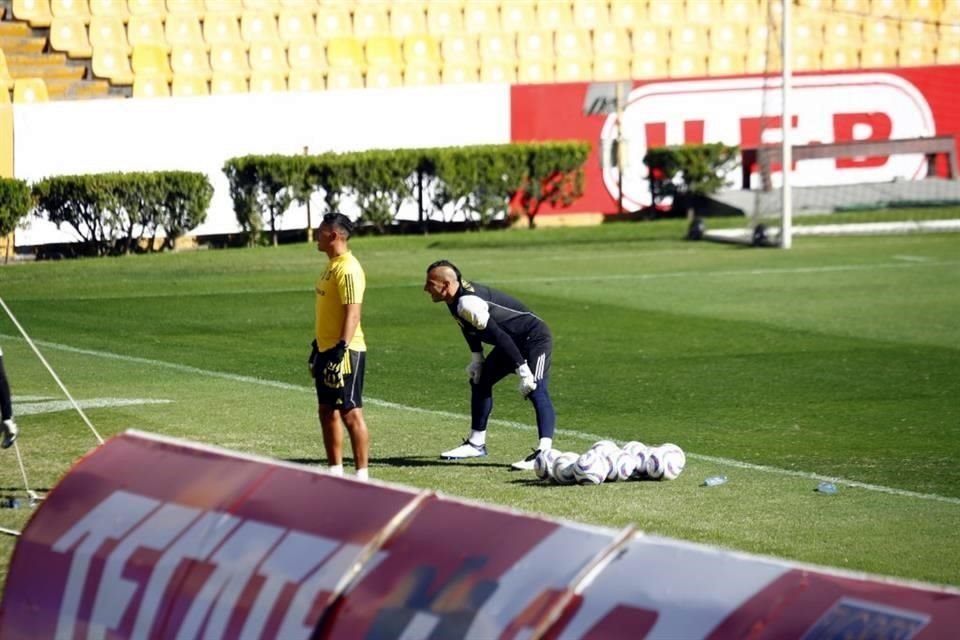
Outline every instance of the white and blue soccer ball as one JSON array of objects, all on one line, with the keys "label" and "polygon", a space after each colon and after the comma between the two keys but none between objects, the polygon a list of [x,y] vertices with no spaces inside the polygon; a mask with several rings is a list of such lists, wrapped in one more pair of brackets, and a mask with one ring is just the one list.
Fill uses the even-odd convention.
[{"label": "white and blue soccer ball", "polygon": [[558,453],[553,463],[552,472],[552,476],[555,481],[560,484],[573,484],[577,482],[574,473],[574,467],[578,459],[578,454],[571,452]]},{"label": "white and blue soccer ball", "polygon": [[649,453],[645,468],[648,477],[652,479],[674,480],[681,474],[685,466],[685,455],[680,447],[672,443],[666,443],[653,448]]},{"label": "white and blue soccer ball", "polygon": [[641,442],[635,441],[631,441],[624,445],[623,450],[634,458],[635,462],[635,469],[631,477],[635,479],[645,479],[647,476],[646,465],[650,450],[646,445]]},{"label": "white and blue soccer ball", "polygon": [[556,458],[562,453],[555,449],[548,449],[540,452],[534,462],[534,471],[537,477],[541,480],[551,480],[555,479],[553,475],[554,463]]},{"label": "white and blue soccer ball", "polygon": [[[635,472],[637,464],[637,459],[629,453],[625,451],[620,451],[616,456],[613,462],[613,472],[616,480],[625,481],[632,477]],[[608,474],[608,480],[611,478]]]},{"label": "white and blue soccer ball", "polygon": [[601,484],[606,478],[609,472],[609,464],[605,456],[597,450],[591,449],[578,457],[576,462],[573,467],[573,474],[578,484]]},{"label": "white and blue soccer ball", "polygon": [[618,450],[620,449],[614,441],[604,439],[606,440],[600,440],[591,445],[590,450]]}]

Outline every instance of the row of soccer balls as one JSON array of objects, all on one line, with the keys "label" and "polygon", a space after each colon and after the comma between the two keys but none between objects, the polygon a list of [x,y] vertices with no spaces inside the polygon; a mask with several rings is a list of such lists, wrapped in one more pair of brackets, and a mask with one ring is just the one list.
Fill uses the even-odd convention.
[{"label": "row of soccer balls", "polygon": [[628,442],[621,447],[609,439],[596,442],[586,453],[562,452],[555,449],[542,451],[535,460],[534,471],[539,479],[564,484],[599,484],[606,481],[637,479],[674,480],[681,474],[685,466],[685,454],[679,446],[669,443],[649,447],[638,441]]}]

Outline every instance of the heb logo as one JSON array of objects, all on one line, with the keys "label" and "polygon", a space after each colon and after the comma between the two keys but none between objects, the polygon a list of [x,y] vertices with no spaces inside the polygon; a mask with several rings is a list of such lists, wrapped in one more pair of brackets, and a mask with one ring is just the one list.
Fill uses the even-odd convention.
[{"label": "heb logo", "polygon": [[803,635],[801,640],[822,640],[838,638],[867,638],[879,640],[911,640],[930,620],[929,615],[850,598],[843,598],[838,601]]},{"label": "heb logo", "polygon": [[[623,136],[628,143],[623,184],[624,202],[637,208],[651,204],[649,184],[643,158],[648,148],[689,143],[721,142],[746,148],[778,143],[782,138],[782,123],[779,115],[782,111],[780,78],[742,78],[683,82],[653,83],[634,89],[628,97],[622,120]],[[793,79],[790,109],[792,113],[790,137],[793,144],[807,144],[923,137],[937,134],[929,103],[916,87],[896,75],[880,73],[859,74],[802,76]],[[923,176],[927,165],[922,153],[879,158],[811,160],[796,164],[792,182],[793,186],[831,185],[913,179]],[[615,165],[603,168],[604,183],[610,195],[616,199],[618,179]],[[601,140],[616,139],[615,116],[609,116],[602,127]],[[773,175],[774,186],[778,186],[780,174]]]},{"label": "heb logo", "polygon": [[[198,509],[117,490],[93,508],[52,544],[52,551],[71,556],[57,621],[56,638],[74,638],[78,632],[86,638],[127,637],[218,637],[257,638],[261,637],[310,638],[335,586],[360,555],[360,546],[221,512]],[[368,566],[376,566],[387,555],[381,552],[371,558]]]}]

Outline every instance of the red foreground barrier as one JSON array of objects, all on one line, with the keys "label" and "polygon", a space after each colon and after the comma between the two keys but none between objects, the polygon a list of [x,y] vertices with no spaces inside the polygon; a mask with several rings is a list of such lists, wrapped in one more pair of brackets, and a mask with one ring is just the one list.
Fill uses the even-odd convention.
[{"label": "red foreground barrier", "polygon": [[669,540],[561,522],[378,484],[331,477],[315,471],[134,432],[115,437],[75,465],[40,506],[17,542],[0,611],[0,638],[619,638],[948,638],[960,628],[960,594],[951,591],[841,575]]}]

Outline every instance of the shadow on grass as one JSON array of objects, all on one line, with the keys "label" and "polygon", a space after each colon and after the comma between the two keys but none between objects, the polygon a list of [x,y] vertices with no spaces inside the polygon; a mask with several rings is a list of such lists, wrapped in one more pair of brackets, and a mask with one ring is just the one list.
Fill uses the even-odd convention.
[{"label": "shadow on grass", "polygon": [[[388,466],[402,468],[420,467],[447,466],[486,468],[500,468],[509,467],[509,464],[489,462],[444,460],[438,457],[419,456],[405,457],[392,457],[371,458],[369,466]],[[326,458],[286,458],[285,461],[303,465],[326,465]],[[353,459],[344,457],[343,463],[345,468],[352,467]]]}]

